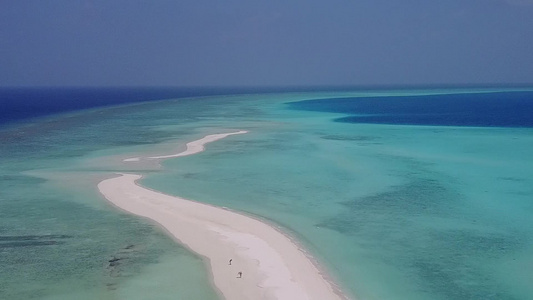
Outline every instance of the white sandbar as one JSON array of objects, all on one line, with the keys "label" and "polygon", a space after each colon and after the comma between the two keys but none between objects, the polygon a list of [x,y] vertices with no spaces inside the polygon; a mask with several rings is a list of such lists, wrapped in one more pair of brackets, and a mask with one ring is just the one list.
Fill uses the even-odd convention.
[{"label": "white sandbar", "polygon": [[[143,176],[134,174],[122,174],[118,177],[104,180],[98,184],[99,191],[111,202],[120,208],[134,214],[152,219],[158,223],[183,244],[198,254],[206,258],[210,265],[214,284],[227,300],[262,299],[285,299],[289,300],[310,299],[324,300],[333,299],[345,299],[323,275],[317,267],[299,246],[281,232],[269,225],[253,218],[225,209],[161,193],[142,187],[135,182]],[[177,154],[152,158],[168,158],[194,154],[204,150],[204,144],[220,139],[232,134],[245,133],[242,131],[234,133],[207,136],[202,139],[187,144],[187,151]],[[238,272],[242,272],[242,278],[237,278]]]},{"label": "white sandbar", "polygon": [[128,162],[139,161],[140,159],[139,157],[136,157],[132,158],[128,158],[123,160],[124,162]]},{"label": "white sandbar", "polygon": [[182,152],[175,154],[160,156],[149,157],[149,159],[161,159],[172,158],[190,155],[203,151],[205,149],[204,145],[211,142],[222,139],[226,137],[231,135],[242,134],[247,133],[247,131],[239,131],[237,132],[220,134],[216,134],[208,135],[201,139],[190,142],[186,144],[186,150]]}]

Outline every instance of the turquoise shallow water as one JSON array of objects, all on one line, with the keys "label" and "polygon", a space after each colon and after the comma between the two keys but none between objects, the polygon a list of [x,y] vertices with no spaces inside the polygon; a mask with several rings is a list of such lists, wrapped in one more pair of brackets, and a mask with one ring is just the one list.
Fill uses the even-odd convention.
[{"label": "turquoise shallow water", "polygon": [[[202,260],[176,244],[155,225],[119,211],[102,200],[95,187],[98,180],[117,170],[145,173],[144,185],[165,192],[254,214],[281,226],[300,240],[324,265],[345,291],[362,299],[532,299],[531,283],[533,268],[533,188],[532,129],[410,126],[340,123],[331,121],[340,114],[289,110],[285,102],[326,97],[352,96],[358,93],[315,93],[229,96],[169,101],[95,110],[42,120],[29,125],[7,128],[0,132],[1,187],[0,200],[0,299],[95,299],[146,299],[148,294],[155,299],[217,299]],[[212,133],[228,132],[239,129],[250,130],[249,134],[234,136],[208,145],[207,151],[192,156],[164,161],[163,166],[120,162],[125,157],[175,153],[187,142]],[[114,258],[119,258],[117,265],[109,266]]]}]

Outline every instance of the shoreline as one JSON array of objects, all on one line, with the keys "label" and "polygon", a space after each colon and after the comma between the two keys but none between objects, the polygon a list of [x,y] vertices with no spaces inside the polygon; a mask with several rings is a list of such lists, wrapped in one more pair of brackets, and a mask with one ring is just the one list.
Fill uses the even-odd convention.
[{"label": "shoreline", "polygon": [[[233,211],[232,210],[164,194],[141,186],[136,182],[142,178],[142,175],[120,173],[121,176],[101,181],[97,186],[105,198],[117,207],[130,213],[151,219],[160,225],[179,242],[197,254],[205,258],[209,265],[214,287],[227,299],[348,299],[337,286],[327,278],[312,256],[289,236],[277,228],[259,220]],[[187,143],[187,149],[177,154],[149,157],[147,159],[161,159],[195,154],[205,150],[204,144],[224,138],[230,135],[246,133],[246,130],[232,133],[209,135],[201,139]],[[242,276],[237,275],[242,271]]]}]

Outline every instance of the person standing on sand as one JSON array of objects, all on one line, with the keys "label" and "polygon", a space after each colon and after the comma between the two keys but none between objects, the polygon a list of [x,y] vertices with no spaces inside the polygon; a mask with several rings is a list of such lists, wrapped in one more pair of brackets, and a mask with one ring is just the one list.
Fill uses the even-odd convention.
[{"label": "person standing on sand", "polygon": [[229,265],[233,264],[232,263],[232,259],[229,260]]},{"label": "person standing on sand", "polygon": [[242,278],[242,272],[238,272],[238,277],[236,278]]}]

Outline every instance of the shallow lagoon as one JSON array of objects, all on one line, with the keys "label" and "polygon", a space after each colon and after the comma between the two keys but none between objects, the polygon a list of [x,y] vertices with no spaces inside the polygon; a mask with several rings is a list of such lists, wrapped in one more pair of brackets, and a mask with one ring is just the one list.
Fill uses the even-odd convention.
[{"label": "shallow lagoon", "polygon": [[[0,277],[0,295],[6,299],[73,298],[129,299],[155,290],[162,299],[172,296],[187,299],[216,299],[216,292],[209,287],[209,275],[203,268],[203,261],[178,246],[156,226],[118,211],[100,198],[95,187],[97,180],[117,170],[143,171],[146,176],[142,184],[157,190],[254,214],[284,228],[299,239],[325,266],[347,292],[364,299],[529,299],[533,294],[529,281],[533,259],[532,188],[533,162],[527,150],[533,147],[532,129],[354,124],[333,122],[343,114],[289,110],[285,102],[328,97],[352,96],[358,93],[325,93],[321,94],[286,94],[230,96],[168,101],[96,110],[43,120],[38,123],[3,130],[0,149],[3,175],[0,207],[2,266]],[[166,161],[162,167],[142,163],[126,165],[121,160],[141,153],[160,154],[174,153],[183,144],[208,134],[238,129],[250,130],[249,134],[236,136],[208,145],[208,150],[198,155]],[[13,245],[13,237],[24,238],[39,236],[32,246]],[[123,260],[118,271],[109,267],[109,260],[118,256]],[[173,281],[164,280],[158,274],[169,274]]]}]

